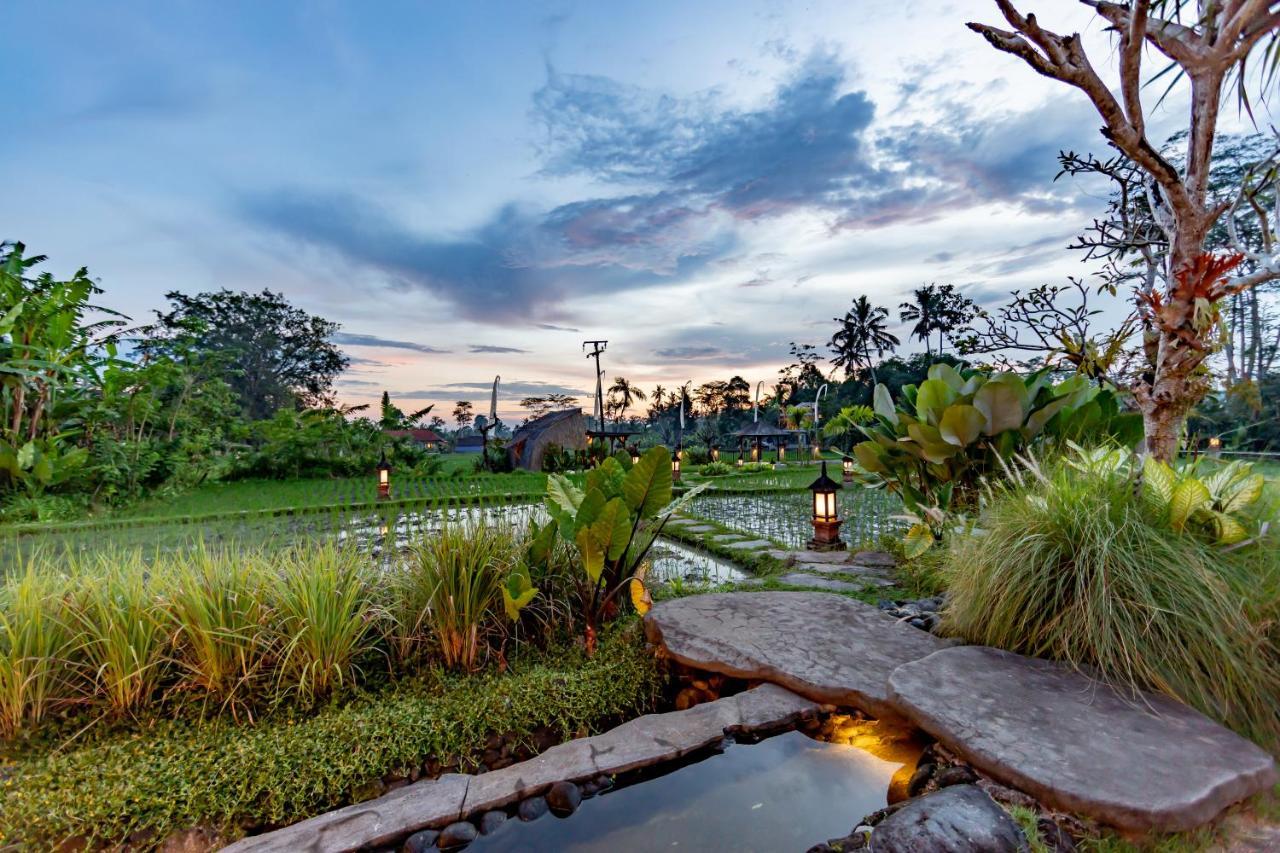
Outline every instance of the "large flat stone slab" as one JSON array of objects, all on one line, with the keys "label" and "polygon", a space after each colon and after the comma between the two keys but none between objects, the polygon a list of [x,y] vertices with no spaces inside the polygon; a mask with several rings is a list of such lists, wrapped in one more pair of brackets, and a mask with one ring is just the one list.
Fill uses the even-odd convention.
[{"label": "large flat stone slab", "polygon": [[866,588],[868,584],[848,581],[830,577],[799,573],[789,573],[776,577],[777,582],[782,584],[810,589],[837,592],[858,592]]},{"label": "large flat stone slab", "polygon": [[509,767],[477,775],[452,774],[415,783],[377,799],[331,812],[273,832],[244,839],[226,848],[234,853],[288,853],[292,851],[323,853],[358,850],[394,842],[402,836],[427,827],[437,827],[486,810],[500,808],[525,797],[540,794],[557,781],[583,781],[601,773],[615,774],[676,759],[712,744],[731,733],[769,731],[788,726],[819,711],[819,705],[776,685],[767,684],[683,711],[645,715],[599,735],[560,744],[527,761]]},{"label": "large flat stone slab", "polygon": [[436,779],[420,781],[379,798],[320,815],[276,831],[243,839],[223,849],[232,853],[339,853],[393,842],[403,835],[428,827],[441,825],[460,819],[470,777],[462,774],[447,774]]},{"label": "large flat stone slab", "polygon": [[985,647],[951,647],[897,668],[890,678],[892,704],[904,715],[994,778],[1026,791],[1051,806],[1089,816],[1104,823],[1134,831],[1182,831],[1211,820],[1226,807],[1272,786],[1278,777],[1270,754],[1197,712],[1162,695],[1146,694],[1136,703],[1107,686],[1058,664]]},{"label": "large flat stone slab", "polygon": [[815,701],[859,708],[877,716],[898,716],[889,702],[888,676],[896,667],[941,649],[944,643],[932,635],[901,623],[870,605],[830,593],[781,591],[716,593],[672,600],[656,605],[645,618],[646,636],[672,657],[689,666],[741,678],[776,683]]},{"label": "large flat stone slab", "polygon": [[744,541],[723,543],[726,548],[737,550],[758,550],[766,548],[771,548],[773,543],[767,540],[758,539]]}]

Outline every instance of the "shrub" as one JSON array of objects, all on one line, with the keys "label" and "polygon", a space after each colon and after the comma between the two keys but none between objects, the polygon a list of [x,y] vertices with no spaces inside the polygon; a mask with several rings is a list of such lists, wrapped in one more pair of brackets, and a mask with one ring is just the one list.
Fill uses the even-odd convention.
[{"label": "shrub", "polygon": [[72,634],[68,626],[61,621],[65,579],[39,571],[33,562],[19,578],[0,589],[0,738],[12,737],[24,728],[37,726],[58,699],[67,699],[66,675],[61,664],[70,646]]},{"label": "shrub", "polygon": [[699,473],[703,476],[712,477],[724,476],[733,473],[734,467],[724,462],[711,462],[704,465],[699,469]]},{"label": "shrub", "polygon": [[327,544],[287,551],[280,555],[278,571],[270,594],[280,658],[278,680],[282,686],[297,693],[306,701],[327,695],[335,688],[354,684],[358,674],[357,660],[373,646],[380,616],[373,599],[370,576],[363,555],[353,549]]},{"label": "shrub", "polygon": [[1094,670],[1122,688],[1148,688],[1163,692],[1272,747],[1280,743],[1280,633],[1277,629],[1280,547],[1274,537],[1227,549],[1191,532],[1175,533],[1166,508],[1147,498],[1124,467],[1058,464],[1045,472],[1033,467],[1025,483],[996,490],[970,534],[952,539],[945,575],[950,595],[942,630],[974,642],[1059,660]]}]

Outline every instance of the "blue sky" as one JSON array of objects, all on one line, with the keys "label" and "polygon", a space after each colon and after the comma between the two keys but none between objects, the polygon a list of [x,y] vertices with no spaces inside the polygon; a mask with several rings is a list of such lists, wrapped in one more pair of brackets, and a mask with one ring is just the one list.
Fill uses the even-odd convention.
[{"label": "blue sky", "polygon": [[[579,345],[586,338],[609,338],[606,368],[647,386],[742,374],[753,382],[774,377],[791,341],[826,343],[835,317],[861,292],[890,307],[923,281],[953,282],[987,304],[1011,289],[1089,272],[1064,246],[1101,206],[1096,188],[1052,181],[1059,148],[1101,151],[1096,117],[1081,97],[993,51],[962,25],[975,16],[994,21],[994,8],[978,0],[870,2],[531,3],[24,3],[7,3],[0,76],[10,116],[0,140],[0,177],[7,189],[0,234],[50,256],[54,273],[86,264],[106,289],[105,303],[143,320],[169,290],[272,289],[344,326],[339,341],[354,363],[338,387],[347,403],[374,400],[385,388],[407,405],[480,398],[495,374],[504,376],[504,411],[537,390],[589,390],[592,377]],[[1082,32],[1101,57],[1109,43],[1078,4],[1041,1],[1045,23]],[[1155,121],[1174,128],[1179,97]]]}]

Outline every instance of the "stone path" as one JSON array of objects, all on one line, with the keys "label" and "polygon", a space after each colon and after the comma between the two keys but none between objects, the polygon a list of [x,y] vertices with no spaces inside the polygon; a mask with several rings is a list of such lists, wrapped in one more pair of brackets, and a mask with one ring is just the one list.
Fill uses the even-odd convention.
[{"label": "stone path", "polygon": [[943,642],[932,635],[898,622],[874,607],[852,599],[824,593],[776,591],[707,594],[668,601],[656,606],[645,618],[646,636],[678,661],[697,668],[745,679],[771,681],[820,702],[861,708],[877,716],[898,716],[889,704],[888,677],[898,665],[923,657],[943,647]]},{"label": "stone path", "polygon": [[680,711],[639,717],[600,735],[569,741],[517,765],[477,775],[451,774],[415,783],[376,799],[343,808],[266,834],[243,839],[223,849],[232,853],[293,853],[336,853],[390,844],[420,829],[444,825],[478,812],[505,807],[518,800],[545,792],[554,782],[586,780],[604,774],[616,774],[676,759],[714,743],[727,734],[771,731],[792,726],[803,717],[818,713],[818,705],[776,685],[764,684],[752,690]]},{"label": "stone path", "polygon": [[1276,780],[1275,763],[1267,752],[1193,710],[1161,695],[1144,694],[1138,703],[1063,666],[991,648],[972,646],[947,649],[897,669],[890,677],[893,704],[912,721],[959,752],[975,766],[1055,807],[1083,814],[1122,829],[1172,831],[1188,830],[1213,818],[1227,806],[1270,787]]},{"label": "stone path", "polygon": [[983,647],[950,647],[932,635],[900,623],[876,609],[849,598],[816,592],[744,592],[705,595],[660,603],[645,618],[647,636],[675,659],[690,666],[742,678],[775,682],[817,701],[852,706],[878,716],[905,717],[1000,782],[1020,788],[1047,803],[1128,830],[1183,830],[1210,820],[1228,806],[1276,784],[1276,765],[1270,754],[1196,712],[1162,696],[1148,695],[1139,703],[1128,701],[1111,689],[1056,664]]}]

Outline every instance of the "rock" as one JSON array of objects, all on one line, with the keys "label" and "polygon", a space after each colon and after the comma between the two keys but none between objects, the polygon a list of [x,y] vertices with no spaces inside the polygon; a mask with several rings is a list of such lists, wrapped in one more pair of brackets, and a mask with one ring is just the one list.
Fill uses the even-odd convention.
[{"label": "rock", "polygon": [[1189,708],[1161,695],[1146,693],[1135,700],[1062,665],[979,646],[951,647],[897,668],[890,677],[892,706],[979,770],[1062,811],[1084,815],[1125,830],[1174,832],[1190,829],[1212,819],[1230,805],[1269,788],[1278,779],[1274,759],[1265,751]]},{"label": "rock", "polygon": [[518,806],[517,812],[519,819],[526,822],[535,820],[547,813],[549,808],[546,799],[540,795],[523,799]]},{"label": "rock", "polygon": [[817,702],[855,707],[879,717],[898,717],[889,701],[888,676],[896,667],[943,648],[938,638],[901,624],[872,606],[844,597],[818,592],[777,592],[713,593],[661,602],[645,616],[646,637],[678,662],[697,668],[752,681],[770,681]]},{"label": "rock", "polygon": [[828,577],[797,573],[789,573],[776,578],[777,582],[785,585],[837,592],[858,592],[866,588],[870,584],[863,582],[851,582]]},{"label": "rock", "polygon": [[1077,846],[1073,837],[1057,822],[1047,817],[1041,817],[1036,824],[1042,842],[1048,849],[1049,853],[1075,853]]},{"label": "rock", "polygon": [[478,822],[479,831],[481,835],[489,835],[495,831],[508,820],[508,816],[504,811],[498,810],[490,810],[482,814]]},{"label": "rock", "polygon": [[593,797],[599,793],[600,789],[594,780],[589,780],[580,786],[583,798],[588,799]]},{"label": "rock", "polygon": [[932,764],[920,764],[913,773],[907,785],[907,797],[915,797],[921,794],[932,778],[937,766]]},{"label": "rock", "polygon": [[895,557],[887,552],[879,551],[860,551],[853,554],[849,562],[876,568],[893,568],[897,566],[897,561]]},{"label": "rock", "polygon": [[413,834],[406,839],[401,848],[401,853],[425,853],[436,849],[436,844],[440,833],[435,830],[422,830]]},{"label": "rock", "polygon": [[614,780],[609,774],[601,774],[593,780],[598,792],[602,793],[611,789],[614,785]]},{"label": "rock", "polygon": [[479,833],[475,825],[467,821],[458,821],[448,825],[441,831],[437,841],[438,846],[442,850],[454,849],[466,846],[478,837]]},{"label": "rock", "polygon": [[1025,836],[1011,817],[980,789],[972,785],[957,785],[909,801],[900,809],[875,827],[872,836],[872,849],[877,853],[1007,853],[1024,853],[1030,849]]},{"label": "rock", "polygon": [[970,768],[963,765],[955,765],[941,769],[936,775],[934,780],[937,787],[942,788],[960,784],[971,784],[977,781],[978,775]]},{"label": "rock", "polygon": [[553,814],[559,817],[564,817],[573,813],[578,807],[582,800],[582,793],[578,786],[570,782],[561,781],[552,785],[546,795],[546,801]]},{"label": "rock", "polygon": [[725,547],[736,551],[741,550],[758,550],[772,547],[772,542],[762,539],[753,539],[745,541],[722,543]]}]

